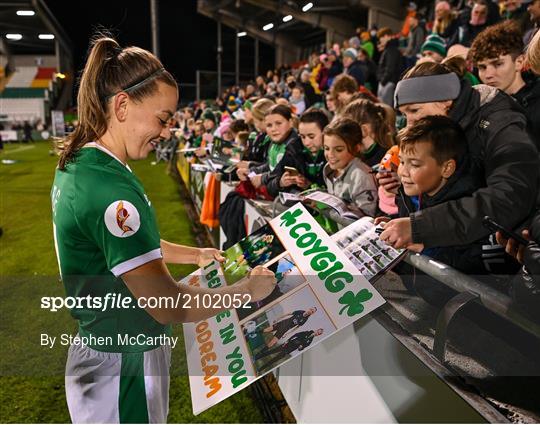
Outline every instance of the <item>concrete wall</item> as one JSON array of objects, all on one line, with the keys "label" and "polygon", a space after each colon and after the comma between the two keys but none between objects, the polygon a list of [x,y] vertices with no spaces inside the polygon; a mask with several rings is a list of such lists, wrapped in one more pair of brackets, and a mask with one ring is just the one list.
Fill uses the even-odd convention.
[{"label": "concrete wall", "polygon": [[399,0],[361,0],[361,4],[369,9],[368,18],[368,26],[370,27],[375,24],[380,28],[387,26],[391,28],[393,31],[398,32],[401,28],[404,18],[406,15],[406,10],[401,5]]}]

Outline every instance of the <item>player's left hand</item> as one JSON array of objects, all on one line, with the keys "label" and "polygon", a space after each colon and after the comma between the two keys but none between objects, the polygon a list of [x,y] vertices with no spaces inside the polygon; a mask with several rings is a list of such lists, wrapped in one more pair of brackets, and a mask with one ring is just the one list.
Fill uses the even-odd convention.
[{"label": "player's left hand", "polygon": [[406,248],[410,245],[413,245],[412,236],[412,228],[410,218],[399,218],[390,221],[384,225],[384,229],[379,238],[396,249],[401,249]]},{"label": "player's left hand", "polygon": [[225,258],[220,250],[213,248],[200,248],[198,255],[197,263],[199,267],[203,267],[207,265],[213,261],[216,260],[221,263],[225,262]]}]

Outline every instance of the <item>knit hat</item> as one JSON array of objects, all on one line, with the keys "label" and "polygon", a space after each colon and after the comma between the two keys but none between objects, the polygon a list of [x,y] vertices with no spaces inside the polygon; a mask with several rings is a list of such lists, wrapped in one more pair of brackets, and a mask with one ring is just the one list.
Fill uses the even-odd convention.
[{"label": "knit hat", "polygon": [[352,48],[357,49],[359,49],[361,45],[361,41],[360,41],[359,37],[355,36],[349,39],[349,44]]},{"label": "knit hat", "polygon": [[234,96],[229,96],[227,104],[227,108],[231,111],[235,111],[237,109],[238,105]]},{"label": "knit hat", "polygon": [[349,48],[344,51],[343,55],[344,59],[345,57],[349,57],[353,59],[354,61],[356,58],[358,53],[356,49],[352,48]]},{"label": "knit hat", "polygon": [[439,54],[443,57],[446,57],[447,52],[446,51],[446,44],[443,38],[436,34],[432,34],[427,37],[425,41],[421,47],[421,54],[425,51],[431,51]]},{"label": "knit hat", "polygon": [[205,120],[207,119],[212,121],[215,123],[217,122],[216,117],[212,110],[208,108],[202,114],[202,119]]}]

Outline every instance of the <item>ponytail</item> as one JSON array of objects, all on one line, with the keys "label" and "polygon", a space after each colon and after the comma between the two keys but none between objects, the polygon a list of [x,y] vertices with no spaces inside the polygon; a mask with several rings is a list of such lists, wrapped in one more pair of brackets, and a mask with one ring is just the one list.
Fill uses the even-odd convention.
[{"label": "ponytail", "polygon": [[347,117],[352,119],[360,125],[365,124],[371,125],[375,138],[375,142],[381,146],[388,149],[395,144],[393,128],[395,126],[390,124],[391,116],[387,110],[382,106],[365,99],[357,99],[347,105],[343,113],[343,117]]},{"label": "ponytail", "polygon": [[98,140],[106,132],[109,115],[108,110],[108,104],[111,98],[122,91],[128,92],[131,99],[138,101],[157,92],[157,80],[177,88],[177,84],[171,74],[164,70],[162,64],[152,53],[137,47],[129,47],[124,49],[111,37],[99,33],[91,42],[86,64],[80,78],[77,99],[79,125],[75,131],[59,142],[58,147],[61,152],[58,168],[63,171],[67,164],[74,159],[77,153],[86,143]]},{"label": "ponytail", "polygon": [[466,59],[458,55],[453,56],[444,58],[442,62],[441,62],[450,72],[454,72],[460,79],[464,78],[468,71]]}]

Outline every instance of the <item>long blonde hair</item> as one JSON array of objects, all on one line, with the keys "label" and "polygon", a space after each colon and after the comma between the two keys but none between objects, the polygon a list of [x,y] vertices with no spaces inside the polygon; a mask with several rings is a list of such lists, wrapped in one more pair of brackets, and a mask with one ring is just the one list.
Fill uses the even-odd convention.
[{"label": "long blonde hair", "polygon": [[117,41],[107,35],[99,34],[91,42],[87,60],[80,79],[77,99],[79,124],[73,132],[59,143],[58,147],[61,152],[58,168],[63,170],[68,162],[72,161],[78,151],[87,143],[101,138],[106,131],[108,118],[108,102],[117,92],[126,91],[134,101],[140,101],[144,98],[153,95],[158,89],[157,82],[160,81],[177,89],[177,85],[172,75],[164,69],[159,59],[151,53],[143,49],[136,47],[121,48]]}]

